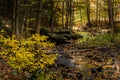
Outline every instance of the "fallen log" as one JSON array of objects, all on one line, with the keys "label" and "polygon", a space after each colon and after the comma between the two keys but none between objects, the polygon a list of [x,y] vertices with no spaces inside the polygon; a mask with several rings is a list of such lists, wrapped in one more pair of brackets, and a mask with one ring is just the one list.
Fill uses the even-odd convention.
[{"label": "fallen log", "polygon": [[61,53],[59,54],[63,53],[66,53],[71,52],[69,53],[74,52],[80,52],[87,51],[91,51],[93,49],[82,49],[78,50],[72,50],[60,51],[55,50],[57,51],[48,51],[45,53]]}]

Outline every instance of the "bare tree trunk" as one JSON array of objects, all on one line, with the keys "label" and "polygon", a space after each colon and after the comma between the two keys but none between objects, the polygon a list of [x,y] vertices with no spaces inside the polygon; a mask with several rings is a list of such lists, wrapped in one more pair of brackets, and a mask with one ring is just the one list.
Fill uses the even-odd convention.
[{"label": "bare tree trunk", "polygon": [[72,23],[72,13],[73,15],[72,10],[72,6],[73,2],[74,1],[70,0],[69,5],[70,17],[70,28],[72,29],[73,24]]},{"label": "bare tree trunk", "polygon": [[38,9],[38,11],[37,16],[38,14],[37,19],[37,24],[36,33],[40,34],[41,22],[41,17],[42,5],[42,0],[39,0]]},{"label": "bare tree trunk", "polygon": [[87,22],[87,26],[90,27],[91,26],[90,13],[90,1],[88,0],[86,0],[86,10]]},{"label": "bare tree trunk", "polygon": [[25,9],[23,20],[21,30],[22,37],[24,33],[25,23],[26,19],[25,21],[26,17],[26,14],[27,16],[26,11]]},{"label": "bare tree trunk", "polygon": [[72,0],[71,3],[71,23],[73,29],[74,23],[74,0]]},{"label": "bare tree trunk", "polygon": [[73,8],[75,3],[74,2],[73,0],[72,5],[72,24],[74,27],[75,23],[74,12],[74,8]]},{"label": "bare tree trunk", "polygon": [[19,37],[19,0],[14,0],[13,15],[12,28],[12,33],[14,36],[15,34],[18,40]]},{"label": "bare tree trunk", "polygon": [[111,30],[111,33],[114,33],[115,28],[114,27],[114,22],[113,13],[113,9],[112,0],[108,0],[108,10],[109,22]]},{"label": "bare tree trunk", "polygon": [[58,8],[59,0],[58,0],[56,4],[55,9],[53,9],[53,11],[52,15],[54,15],[52,18],[52,30],[54,28],[55,18],[56,20],[55,14],[56,16],[56,11]]},{"label": "bare tree trunk", "polygon": [[20,35],[19,26],[19,3],[20,5],[19,0],[17,0],[17,1],[16,5],[17,3],[16,10],[16,37],[19,38],[20,38],[19,33]]},{"label": "bare tree trunk", "polygon": [[26,31],[25,32],[27,36],[29,33],[28,29],[30,24],[30,9],[31,8],[27,7],[26,14],[26,24],[25,29],[26,27]]},{"label": "bare tree trunk", "polygon": [[49,26],[51,27],[51,31],[53,27],[52,22],[53,24],[53,15],[54,17],[53,13],[53,9],[54,5],[53,0],[50,0],[50,10],[51,10],[50,14],[50,18],[49,22],[50,22]]},{"label": "bare tree trunk", "polygon": [[64,29],[64,0],[62,3],[62,26]]},{"label": "bare tree trunk", "polygon": [[16,23],[15,19],[16,17],[16,7],[17,3],[16,5],[16,0],[14,0],[13,13],[12,26],[12,35],[15,35],[16,29],[15,31]]},{"label": "bare tree trunk", "polygon": [[96,26],[98,23],[98,0],[96,2]]},{"label": "bare tree trunk", "polygon": [[66,1],[66,18],[65,27],[68,28],[68,21],[69,23],[68,19],[69,21],[69,15],[68,11],[69,3],[70,2]]}]

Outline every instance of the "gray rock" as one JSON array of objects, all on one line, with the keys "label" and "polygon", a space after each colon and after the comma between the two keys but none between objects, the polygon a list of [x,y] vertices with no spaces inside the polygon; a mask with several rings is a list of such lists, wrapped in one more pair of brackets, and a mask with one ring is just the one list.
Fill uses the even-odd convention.
[{"label": "gray rock", "polygon": [[72,67],[75,65],[71,62],[71,59],[63,55],[64,56],[60,56],[57,60],[56,63],[61,66]]}]

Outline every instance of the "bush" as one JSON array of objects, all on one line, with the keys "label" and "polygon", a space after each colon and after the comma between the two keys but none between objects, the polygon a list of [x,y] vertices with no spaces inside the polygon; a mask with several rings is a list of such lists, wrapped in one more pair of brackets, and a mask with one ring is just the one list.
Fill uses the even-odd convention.
[{"label": "bush", "polygon": [[52,34],[49,34],[49,40],[51,40],[51,42],[55,42],[57,46],[59,44],[63,44],[67,43],[66,39],[68,39],[63,35],[59,34],[59,35],[54,33],[50,33]]},{"label": "bush", "polygon": [[45,65],[50,65],[54,63],[54,62],[57,57],[57,55],[53,54],[46,54],[46,50],[44,50],[48,47],[52,47],[55,45],[47,41],[48,36],[43,36],[36,34],[35,34],[33,35],[29,38],[20,40],[16,40],[15,37],[15,36],[10,37],[6,38],[4,36],[0,35],[1,53],[0,51],[1,56],[6,59],[8,64],[12,67],[20,71],[20,70],[24,70],[23,69],[27,71],[34,71],[38,69],[42,69],[43,68],[47,66]]},{"label": "bush", "polygon": [[120,32],[118,32],[115,37],[114,40],[116,43],[120,43]]},{"label": "bush", "polygon": [[91,41],[92,44],[100,45],[104,45],[107,44],[112,43],[113,37],[111,34],[107,33],[106,34],[102,34],[97,36],[92,40]]},{"label": "bush", "polygon": [[94,36],[91,35],[86,33],[81,33],[82,36],[83,34],[83,39],[78,40],[81,42],[79,43],[83,43],[85,45],[86,43],[86,46],[100,46],[109,45],[113,43],[118,43],[120,41],[119,38],[120,35],[118,33],[116,37],[116,33],[114,34],[107,33],[101,34]]},{"label": "bush", "polygon": [[79,36],[80,35],[84,38],[79,39],[79,42],[81,43],[85,43],[89,40],[88,39],[94,38],[89,34],[91,33],[85,32],[79,32]]},{"label": "bush", "polygon": [[35,76],[32,76],[31,80],[62,80],[62,74],[59,73],[61,72],[54,70],[46,70],[48,71],[43,71],[37,72],[33,75]]}]

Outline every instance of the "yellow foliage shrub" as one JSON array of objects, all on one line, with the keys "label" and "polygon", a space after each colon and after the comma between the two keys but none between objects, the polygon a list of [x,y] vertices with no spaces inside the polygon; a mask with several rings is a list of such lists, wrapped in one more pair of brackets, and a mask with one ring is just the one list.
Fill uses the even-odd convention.
[{"label": "yellow foliage shrub", "polygon": [[14,68],[18,70],[22,70],[23,69],[29,71],[33,71],[39,68],[43,68],[47,65],[49,65],[53,64],[55,60],[57,57],[57,55],[53,54],[46,54],[46,48],[51,47],[55,46],[54,45],[54,44],[47,41],[48,36],[47,38],[47,36],[43,36],[36,34],[33,35],[29,38],[20,40],[16,40],[15,37],[15,36],[10,37],[6,38],[4,36],[0,35],[0,39],[1,49],[0,55],[1,55],[6,59],[8,60],[8,64]]}]

